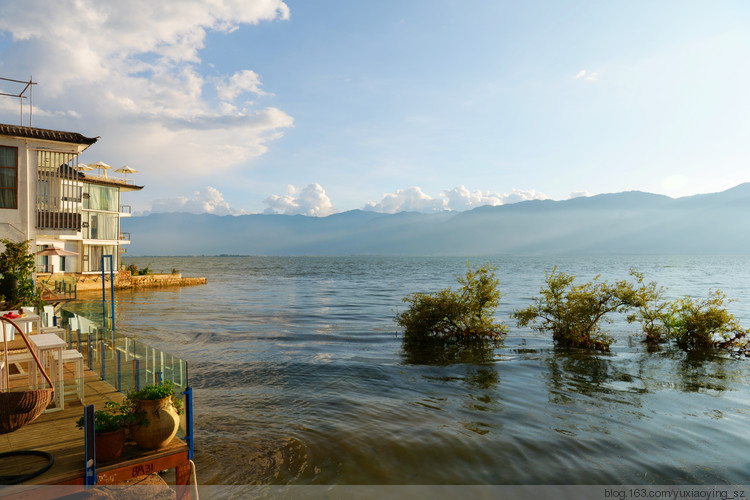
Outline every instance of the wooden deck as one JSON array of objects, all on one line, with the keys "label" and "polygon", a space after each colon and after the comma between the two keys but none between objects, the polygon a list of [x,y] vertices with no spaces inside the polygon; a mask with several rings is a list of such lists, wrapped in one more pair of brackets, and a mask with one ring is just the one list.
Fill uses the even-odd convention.
[{"label": "wooden deck", "polygon": [[[35,498],[28,492],[28,485],[83,485],[85,473],[84,431],[77,429],[75,423],[83,415],[84,407],[75,394],[65,398],[65,410],[43,414],[31,423],[11,433],[0,436],[0,453],[19,450],[38,450],[50,453],[54,456],[54,465],[44,473],[24,483],[26,487],[16,491],[24,491],[23,498]],[[188,445],[176,437],[166,448],[153,451],[140,450],[133,442],[127,442],[122,456],[115,461],[96,466],[97,484],[114,484],[167,469],[175,468],[176,484],[181,485],[187,484],[189,477]],[[123,395],[92,371],[85,368],[85,404],[94,404],[96,409],[103,409],[106,401],[111,400],[122,401]],[[41,468],[47,461],[41,458],[2,458],[0,462],[0,476],[23,474]],[[0,491],[0,496],[13,495],[13,487],[2,487]],[[72,383],[72,372],[65,370],[66,386]],[[49,489],[42,488],[41,498],[49,498]]]}]

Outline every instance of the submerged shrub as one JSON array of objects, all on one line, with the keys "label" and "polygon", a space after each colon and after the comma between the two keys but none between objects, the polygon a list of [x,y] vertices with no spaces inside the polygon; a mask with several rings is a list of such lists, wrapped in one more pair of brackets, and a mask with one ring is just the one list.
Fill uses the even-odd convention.
[{"label": "submerged shrub", "polygon": [[725,301],[729,302],[721,291],[718,290],[710,294],[706,300],[698,300],[686,297],[675,303],[673,307],[674,312],[668,321],[671,333],[678,346],[685,350],[702,350],[714,348],[725,349],[745,349],[747,332],[727,310],[724,306]]},{"label": "submerged shrub", "polygon": [[665,289],[657,286],[655,282],[643,284],[643,275],[631,269],[631,276],[635,277],[636,281],[640,286],[635,290],[636,300],[634,306],[637,310],[626,318],[629,323],[639,322],[645,335],[644,342],[654,345],[668,342],[671,338],[672,322],[675,311],[675,304],[665,299]]},{"label": "submerged shrub", "polygon": [[622,280],[611,284],[599,281],[599,275],[593,281],[578,285],[573,284],[575,276],[558,272],[556,266],[551,272],[547,272],[545,283],[540,290],[540,296],[534,299],[534,303],[527,308],[515,310],[511,315],[517,322],[518,326],[529,326],[541,332],[551,331],[556,344],[567,347],[591,348],[601,350],[608,350],[613,340],[601,331],[602,321],[612,322],[607,316],[609,313],[622,312],[639,303],[639,299],[636,290],[628,281]]},{"label": "submerged shrub", "polygon": [[506,332],[507,327],[494,321],[494,312],[502,295],[499,290],[499,281],[495,276],[496,269],[488,263],[474,271],[468,263],[466,276],[457,276],[458,283],[462,285],[458,290],[443,289],[431,294],[423,293],[414,293],[404,298],[404,302],[410,304],[407,310],[396,315],[395,322],[403,327],[405,338],[418,339],[453,337],[459,338],[476,337],[497,338]]}]

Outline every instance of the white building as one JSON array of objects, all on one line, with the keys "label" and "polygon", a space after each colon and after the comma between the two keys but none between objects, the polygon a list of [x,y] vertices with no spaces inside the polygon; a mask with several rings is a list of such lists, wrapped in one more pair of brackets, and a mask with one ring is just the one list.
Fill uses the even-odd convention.
[{"label": "white building", "polygon": [[98,175],[92,175],[94,171],[84,172],[78,161],[79,155],[98,140],[75,133],[20,126],[0,124],[0,237],[15,241],[32,240],[31,250],[39,251],[53,246],[71,253],[66,255],[37,256],[38,273],[87,274],[101,272],[102,255],[113,255],[113,269],[118,270],[123,246],[129,244],[129,235],[120,232],[120,218],[130,216],[130,207],[121,203],[122,192],[143,189],[126,180],[108,177],[105,169]]}]

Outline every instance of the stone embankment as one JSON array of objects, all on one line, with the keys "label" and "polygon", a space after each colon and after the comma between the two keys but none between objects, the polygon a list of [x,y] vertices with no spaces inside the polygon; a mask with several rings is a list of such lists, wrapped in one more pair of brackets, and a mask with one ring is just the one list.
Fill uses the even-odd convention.
[{"label": "stone embankment", "polygon": [[[183,277],[179,274],[156,273],[143,275],[132,276],[130,271],[126,270],[120,270],[114,278],[114,288],[119,290],[155,287],[167,287],[200,285],[208,283],[206,277]],[[77,284],[77,292],[96,291],[101,291],[102,285],[102,277],[99,273],[98,275],[83,275],[78,277]],[[109,275],[105,275],[106,288],[109,289]]]}]

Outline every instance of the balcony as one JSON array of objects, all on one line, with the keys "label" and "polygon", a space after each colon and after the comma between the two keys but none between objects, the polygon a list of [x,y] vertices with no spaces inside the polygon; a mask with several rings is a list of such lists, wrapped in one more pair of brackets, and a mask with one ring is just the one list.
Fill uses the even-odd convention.
[{"label": "balcony", "polygon": [[37,222],[36,227],[40,229],[51,229],[68,230],[81,231],[81,213],[54,211],[37,211]]}]

